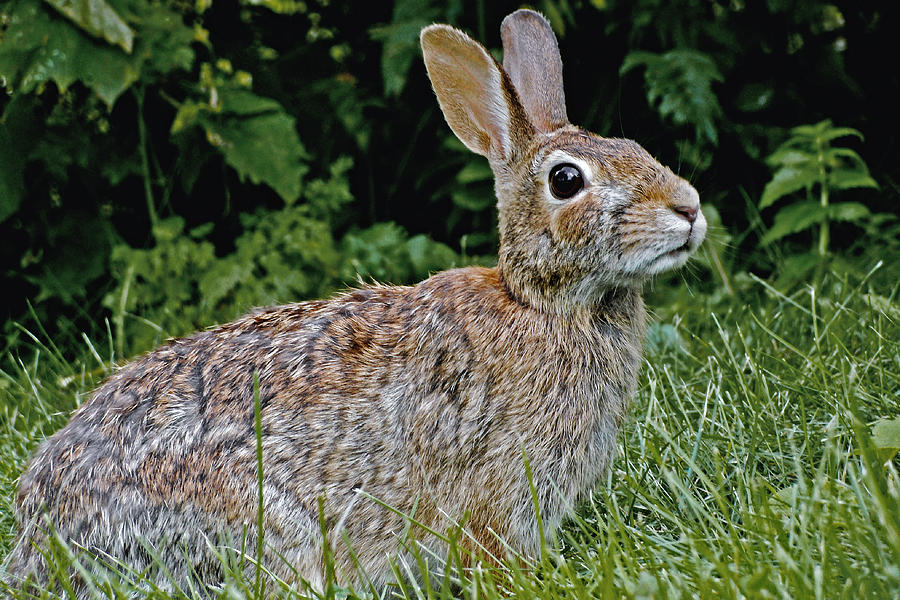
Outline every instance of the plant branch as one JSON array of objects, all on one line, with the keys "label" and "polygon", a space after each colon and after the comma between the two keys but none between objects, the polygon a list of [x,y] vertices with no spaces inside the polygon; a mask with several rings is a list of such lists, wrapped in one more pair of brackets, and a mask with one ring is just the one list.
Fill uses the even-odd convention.
[{"label": "plant branch", "polygon": [[149,159],[147,148],[147,138],[146,125],[143,114],[144,100],[144,88],[140,86],[135,86],[135,94],[137,101],[137,113],[139,137],[139,149],[141,160],[141,166],[145,197],[147,208],[152,230],[155,231],[158,223],[158,216],[156,211],[152,188],[152,181],[150,172]]}]

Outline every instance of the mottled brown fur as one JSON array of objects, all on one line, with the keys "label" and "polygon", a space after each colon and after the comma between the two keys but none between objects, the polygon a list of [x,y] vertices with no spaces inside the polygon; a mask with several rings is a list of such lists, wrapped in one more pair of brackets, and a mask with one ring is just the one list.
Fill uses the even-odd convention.
[{"label": "mottled brown fur", "polygon": [[[324,498],[328,540],[342,581],[360,581],[345,535],[368,577],[377,584],[391,579],[390,560],[403,550],[408,521],[370,499],[370,495],[439,532],[465,522],[462,545],[502,559],[506,545],[525,554],[539,551],[537,524],[522,452],[528,457],[544,527],[550,534],[603,477],[636,380],[646,317],[639,286],[649,275],[683,263],[704,237],[702,214],[688,224],[672,207],[698,202],[692,188],[631,141],[604,139],[567,124],[551,129],[565,114],[562,89],[535,89],[537,65],[558,62],[555,39],[541,16],[521,10],[504,21],[504,41],[514,73],[508,76],[481,46],[450,26],[427,27],[421,36],[427,67],[448,122],[467,145],[488,157],[496,177],[501,241],[498,267],[448,270],[411,287],[371,286],[324,300],[269,308],[168,344],[126,365],[101,385],[65,426],[38,449],[21,478],[16,501],[22,530],[7,565],[12,576],[43,575],[46,567],[38,550],[47,523],[72,546],[121,559],[139,571],[152,566],[145,544],[155,549],[177,581],[186,579],[191,568],[209,582],[221,576],[206,541],[239,543],[244,535],[256,536],[257,468],[253,381],[259,375],[263,453],[266,565],[281,578],[293,583],[298,575],[320,588],[325,577],[317,505]],[[546,171],[559,161],[579,163],[587,180],[584,190],[566,202],[549,196]],[[441,556],[447,549],[427,532],[413,528],[409,537]]]}]

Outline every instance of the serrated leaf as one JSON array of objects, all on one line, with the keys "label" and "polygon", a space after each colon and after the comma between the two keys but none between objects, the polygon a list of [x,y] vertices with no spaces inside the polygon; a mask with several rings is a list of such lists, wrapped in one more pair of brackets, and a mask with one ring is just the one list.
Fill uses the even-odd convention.
[{"label": "serrated leaf", "polygon": [[829,162],[840,163],[840,158],[844,158],[849,160],[856,165],[863,165],[865,164],[861,156],[857,152],[850,148],[840,147],[828,148],[824,153],[826,158]]},{"label": "serrated leaf", "polygon": [[829,179],[829,186],[836,189],[867,188],[879,188],[877,182],[866,172],[843,170],[831,172]]},{"label": "serrated leaf", "polygon": [[779,169],[765,187],[759,203],[760,209],[766,208],[783,197],[812,186],[818,182],[819,174],[816,169],[800,167],[786,167]]},{"label": "serrated leaf", "polygon": [[697,139],[704,138],[715,145],[717,141],[716,119],[722,112],[716,96],[712,91],[711,83],[723,79],[715,63],[707,54],[694,50],[674,50],[663,54],[656,54],[645,52],[633,52],[626,55],[619,72],[623,74],[639,66],[646,66],[645,79],[648,103],[655,106],[661,117],[670,119],[677,125],[693,125]]},{"label": "serrated leaf", "polygon": [[795,167],[799,165],[809,168],[815,166],[813,157],[808,152],[794,148],[790,145],[786,144],[780,147],[765,159],[770,166],[784,166]]},{"label": "serrated leaf", "polygon": [[804,201],[792,204],[781,209],[775,216],[773,226],[762,238],[760,243],[766,245],[793,233],[802,231],[823,220],[825,213],[819,203],[815,201]]},{"label": "serrated leaf", "polygon": [[[285,113],[275,101],[261,98],[258,106],[276,105],[280,110],[251,116],[234,116],[201,114],[197,119],[207,133],[207,139],[224,155],[226,162],[236,170],[242,178],[247,177],[254,183],[264,183],[270,186],[287,202],[293,202],[299,197],[302,177],[308,169],[304,161],[307,155],[296,132],[294,119]],[[253,104],[243,95],[244,107]]]},{"label": "serrated leaf", "polygon": [[871,212],[867,207],[859,203],[853,202],[844,202],[829,205],[827,211],[829,219],[833,221],[842,221],[855,222],[870,216]]},{"label": "serrated leaf", "polygon": [[121,47],[125,52],[131,53],[135,34],[131,29],[113,8],[103,0],[43,0],[48,4],[68,18],[91,36],[101,38],[113,45]]},{"label": "serrated leaf", "polygon": [[51,8],[35,0],[23,0],[16,3],[8,14],[8,24],[0,43],[0,78],[5,78],[8,87],[18,92],[32,92],[45,82],[52,81],[63,91],[78,80],[94,91],[110,108],[126,89],[140,78],[142,70],[146,67],[162,72],[190,66],[194,58],[190,46],[193,36],[192,30],[183,24],[177,15],[163,6],[149,3],[137,3],[141,28],[135,39],[134,51],[129,55],[120,48],[99,43],[71,22],[50,12]]}]

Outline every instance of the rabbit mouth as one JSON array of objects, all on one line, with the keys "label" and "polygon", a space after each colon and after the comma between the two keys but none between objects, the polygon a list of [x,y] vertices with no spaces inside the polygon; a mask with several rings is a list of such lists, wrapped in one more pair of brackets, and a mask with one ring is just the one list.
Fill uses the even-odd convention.
[{"label": "rabbit mouth", "polygon": [[693,252],[695,248],[691,245],[690,238],[680,246],[657,255],[647,267],[646,274],[651,276],[666,271],[677,268],[686,263],[689,257]]},{"label": "rabbit mouth", "polygon": [[660,255],[656,260],[665,259],[681,259],[692,253],[693,249],[690,242],[690,238],[688,238],[682,245],[674,249],[668,251]]}]

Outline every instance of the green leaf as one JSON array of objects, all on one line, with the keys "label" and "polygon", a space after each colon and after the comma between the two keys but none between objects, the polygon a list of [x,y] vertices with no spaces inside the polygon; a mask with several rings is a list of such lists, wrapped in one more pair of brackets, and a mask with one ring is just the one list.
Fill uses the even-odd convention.
[{"label": "green leaf", "polygon": [[779,210],[775,217],[773,226],[763,237],[760,243],[766,245],[793,233],[805,230],[816,223],[820,223],[824,219],[825,213],[819,203],[815,201],[804,201],[792,204]]},{"label": "green leaf", "polygon": [[18,92],[32,92],[48,81],[53,81],[63,91],[78,80],[93,90],[110,108],[125,90],[139,79],[144,68],[162,72],[190,66],[193,60],[193,52],[190,47],[193,37],[192,29],[184,25],[179,16],[163,6],[144,2],[134,4],[139,13],[135,18],[140,24],[133,52],[127,55],[121,48],[98,42],[71,22],[50,12],[49,7],[36,0],[17,0],[8,13],[8,25],[0,41],[0,78],[5,78],[8,87]]},{"label": "green leaf", "polygon": [[626,55],[619,72],[623,74],[639,66],[646,67],[645,76],[648,104],[655,105],[661,117],[671,119],[676,125],[694,125],[696,139],[705,139],[715,145],[717,141],[717,131],[715,121],[721,113],[721,108],[711,87],[712,83],[724,80],[715,63],[707,54],[694,50],[679,49],[662,54],[655,54],[647,52],[633,52]]},{"label": "green leaf", "polygon": [[867,207],[859,203],[853,202],[844,202],[829,205],[827,212],[829,219],[833,221],[839,221],[856,222],[868,217],[872,214]]},{"label": "green leaf", "polygon": [[875,424],[872,431],[872,439],[876,448],[883,449],[900,449],[900,417],[896,417],[892,419],[882,419]]},{"label": "green leaf", "polygon": [[865,188],[879,188],[877,182],[865,171],[840,170],[831,172],[829,178],[829,187],[836,189]]},{"label": "green leaf", "polygon": [[803,189],[807,189],[819,182],[819,172],[811,165],[800,165],[796,167],[786,167],[779,169],[765,187],[759,203],[760,209],[766,208],[781,198]]},{"label": "green leaf", "polygon": [[263,107],[273,110],[259,114],[241,115],[215,115],[204,113],[198,116],[198,121],[206,131],[208,141],[224,155],[226,162],[236,170],[242,178],[247,177],[254,183],[264,183],[270,186],[287,202],[293,202],[299,197],[302,177],[308,169],[304,161],[307,155],[296,132],[294,119],[283,111],[280,105],[273,100],[254,96],[249,92],[242,90],[238,93],[222,90],[223,102],[226,107],[230,105],[239,110],[255,110]]},{"label": "green leaf", "polygon": [[852,164],[863,166],[865,165],[864,161],[858,153],[852,149],[843,147],[838,147],[834,148],[828,148],[824,153],[826,160],[830,163],[840,165],[841,163],[841,158],[848,159]]},{"label": "green leaf", "polygon": [[493,174],[488,163],[481,158],[477,158],[467,163],[456,175],[456,181],[461,184],[466,184],[483,181],[492,180]]},{"label": "green leaf", "polygon": [[469,190],[465,189],[456,191],[451,194],[451,198],[454,205],[468,211],[478,212],[491,207],[496,203],[496,197],[487,190],[480,191],[476,189]]},{"label": "green leaf", "polygon": [[246,89],[234,88],[226,88],[222,90],[222,112],[227,113],[232,113],[240,115],[249,115],[260,114],[270,112],[283,112],[283,108],[278,102],[273,99],[259,96]]},{"label": "green leaf", "polygon": [[827,130],[833,127],[833,123],[830,119],[826,119],[815,124],[806,124],[797,126],[791,129],[790,132],[792,137],[799,137],[814,140],[823,134]]},{"label": "green leaf", "polygon": [[397,96],[405,87],[409,70],[414,60],[418,55],[418,36],[422,28],[428,25],[431,21],[421,20],[413,21],[372,28],[370,32],[372,39],[384,42],[381,60],[384,91],[386,96]]},{"label": "green leaf", "polygon": [[112,45],[120,46],[124,51],[131,53],[135,34],[131,29],[112,7],[103,0],[43,0],[48,4],[67,17],[84,31],[93,36],[104,39]]},{"label": "green leaf", "polygon": [[781,166],[794,167],[815,168],[815,158],[807,151],[795,148],[790,144],[784,144],[766,158],[767,164],[774,167]]},{"label": "green leaf", "polygon": [[860,139],[864,139],[862,133],[855,129],[846,127],[836,127],[827,130],[818,136],[818,141],[823,142],[830,142],[830,141],[841,137],[852,136],[856,137]]},{"label": "green leaf", "polygon": [[448,246],[442,243],[431,240],[426,236],[420,234],[409,239],[406,244],[413,270],[411,279],[424,279],[434,272],[453,267],[458,262],[458,255]]},{"label": "green leaf", "polygon": [[626,55],[619,70],[620,75],[623,75],[632,70],[638,67],[656,63],[660,60],[658,55],[656,54],[644,51],[634,51]]},{"label": "green leaf", "polygon": [[431,1],[413,0],[398,0],[394,3],[392,20],[389,25],[374,27],[369,30],[371,39],[383,42],[381,61],[384,92],[386,96],[397,96],[405,87],[409,70],[413,62],[419,55],[419,35],[422,28],[434,22],[439,16],[439,11],[433,6]]},{"label": "green leaf", "polygon": [[100,46],[66,21],[51,17],[43,7],[35,2],[19,1],[10,17],[10,24],[0,45],[0,77],[4,77],[18,91],[30,92],[46,81],[52,80],[64,91],[77,79],[94,89],[110,107],[125,89],[138,79],[139,72],[131,67],[128,55],[118,49],[108,46]]},{"label": "green leaf", "polygon": [[242,4],[254,6],[261,6],[267,8],[275,13],[288,15],[308,12],[307,3],[302,1],[294,0],[241,0]]}]

